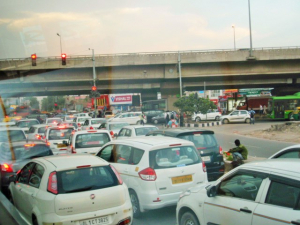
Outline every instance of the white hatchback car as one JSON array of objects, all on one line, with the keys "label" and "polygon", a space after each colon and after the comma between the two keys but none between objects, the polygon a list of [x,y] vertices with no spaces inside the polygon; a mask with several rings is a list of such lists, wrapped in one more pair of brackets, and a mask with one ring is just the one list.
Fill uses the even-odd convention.
[{"label": "white hatchback car", "polygon": [[90,119],[92,117],[78,117],[74,118],[73,122],[75,122],[77,124],[78,128],[78,130],[81,130],[81,127],[87,119]]},{"label": "white hatchback car", "polygon": [[33,125],[30,127],[28,132],[27,135],[28,140],[41,140],[45,132],[47,127],[49,126],[45,124],[36,124],[38,125]]},{"label": "white hatchback car", "polygon": [[43,137],[43,139],[50,147],[50,148],[53,152],[53,154],[56,154],[67,153],[67,140],[68,142],[70,136],[75,129],[73,126],[58,126],[54,127],[49,127],[47,128]]},{"label": "white hatchback car", "polygon": [[187,225],[214,224],[237,225],[241,224],[245,225],[268,224],[276,225],[293,224],[300,224],[300,198],[300,166],[299,159],[274,159],[272,160],[258,161],[242,165],[224,175],[216,181],[208,185],[202,185],[193,187],[182,193],[178,202],[176,211],[177,221],[177,225]]},{"label": "white hatchback car", "polygon": [[45,124],[49,125],[50,126],[56,126],[61,123],[63,122],[61,118],[55,117],[57,118],[52,117],[54,118],[47,118],[45,122]]},{"label": "white hatchback car", "polygon": [[244,110],[236,110],[227,115],[224,115],[220,117],[220,121],[225,124],[232,123],[241,122],[246,123],[250,123],[250,115],[248,111]]},{"label": "white hatchback car", "polygon": [[90,130],[97,129],[101,124],[106,122],[106,119],[104,118],[89,118],[88,120],[87,118],[83,124],[82,123],[81,130]]},{"label": "white hatchback car", "polygon": [[127,138],[140,136],[144,136],[150,132],[159,129],[155,126],[151,125],[133,125],[131,126],[126,126],[121,129],[117,135],[117,139],[122,139]]},{"label": "white hatchback car", "polygon": [[219,121],[222,115],[221,112],[220,112],[216,109],[209,109],[206,114],[198,113],[194,113],[193,117],[192,115],[192,120],[198,122],[202,121],[203,120],[214,120]]},{"label": "white hatchback car", "polygon": [[[122,113],[112,118],[108,119],[108,122],[126,122],[130,124],[130,125],[139,124],[140,124],[140,114],[141,116],[142,112],[125,112],[127,113]],[[147,121],[148,120],[144,119],[144,123],[147,123]]]},{"label": "white hatchback car", "polygon": [[94,154],[99,151],[99,150],[103,145],[112,140],[110,133],[106,130],[87,130],[83,131],[79,131],[75,132],[69,137],[68,146],[68,153],[87,153]]},{"label": "white hatchback car", "polygon": [[118,224],[128,225],[132,224],[132,207],[127,187],[113,167],[103,160],[97,157],[86,154],[80,154],[82,155],[54,156],[33,159],[22,168],[16,176],[10,178],[11,183],[9,187],[10,193],[10,199],[24,219],[30,224],[36,225],[53,224],[75,224],[79,225],[96,224],[103,224],[107,225]]},{"label": "white hatchback car", "polygon": [[205,164],[201,161],[201,157],[192,142],[176,138],[164,137],[149,137],[151,136],[117,140],[107,143],[96,155],[110,162],[117,170],[128,187],[133,208],[133,213],[134,217],[138,217],[146,210],[157,209],[176,204],[182,191],[190,187],[207,182],[207,176]]}]

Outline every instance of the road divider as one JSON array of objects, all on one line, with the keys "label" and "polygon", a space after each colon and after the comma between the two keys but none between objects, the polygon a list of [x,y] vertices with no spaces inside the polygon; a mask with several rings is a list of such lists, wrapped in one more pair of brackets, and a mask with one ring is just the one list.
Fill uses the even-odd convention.
[{"label": "road divider", "polygon": [[218,126],[222,125],[222,122],[220,121],[217,121],[213,122],[209,122],[193,123],[185,123],[185,127],[207,127]]}]

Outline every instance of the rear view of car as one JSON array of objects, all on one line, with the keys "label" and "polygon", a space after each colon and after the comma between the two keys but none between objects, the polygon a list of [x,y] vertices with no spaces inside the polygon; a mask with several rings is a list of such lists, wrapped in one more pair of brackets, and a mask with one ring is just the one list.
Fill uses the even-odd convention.
[{"label": "rear view of car", "polygon": [[129,188],[130,196],[133,207],[134,217],[140,217],[141,213],[147,210],[157,209],[172,205],[176,205],[181,192],[190,187],[207,182],[206,168],[192,142],[173,138],[161,137],[138,137],[136,138],[116,140],[106,144],[96,155],[110,162],[117,170]]},{"label": "rear view of car", "polygon": [[[32,160],[27,164],[20,171],[10,186],[10,192],[14,203],[23,217],[32,220],[32,224],[70,224],[87,225],[91,224],[120,225],[128,225],[132,224],[132,207],[129,196],[128,189],[114,168],[105,161],[93,156],[86,154],[81,155],[63,156],[58,156],[46,157]],[[34,195],[34,201],[28,201],[26,205],[21,199],[33,198]],[[19,188],[26,188],[26,192],[20,194]]]}]

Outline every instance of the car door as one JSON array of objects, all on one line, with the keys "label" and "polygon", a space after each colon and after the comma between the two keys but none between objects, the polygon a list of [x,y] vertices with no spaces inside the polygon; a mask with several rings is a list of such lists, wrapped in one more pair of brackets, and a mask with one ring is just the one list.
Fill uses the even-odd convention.
[{"label": "car door", "polygon": [[256,198],[262,190],[260,187],[266,176],[264,175],[260,175],[254,172],[244,170],[240,170],[235,173],[223,178],[216,186],[217,188],[217,192],[215,197],[207,197],[204,202],[204,211],[205,219],[204,217],[205,224],[224,224],[233,225],[237,224],[250,225],[252,224],[252,219],[254,211],[258,204],[255,200]]},{"label": "car door", "polygon": [[36,130],[38,129],[34,127],[30,127],[30,128],[28,132],[27,136],[29,140],[34,140],[35,138],[35,130]]},{"label": "car door", "polygon": [[275,225],[296,224],[300,225],[300,198],[299,200],[300,192],[300,181],[295,179],[292,177],[288,178],[275,175],[271,174],[266,185],[265,186],[265,190],[260,202],[254,212],[253,220],[253,224],[270,224]]},{"label": "car door", "polygon": [[30,207],[27,203],[27,195],[26,197],[27,192],[25,191],[27,187],[30,175],[32,170],[35,165],[35,163],[31,162],[27,164],[21,169],[16,178],[16,181],[12,188],[12,192],[14,203],[16,207],[20,212],[20,213],[28,219],[26,215],[27,211],[26,207]]},{"label": "car door", "polygon": [[228,118],[230,121],[231,122],[239,122],[239,118],[240,114],[239,116],[239,111],[232,111],[234,112],[230,113]]},{"label": "car door", "polygon": [[241,118],[240,122],[245,122],[245,121],[248,116],[249,115],[247,111],[240,111],[240,118]]}]

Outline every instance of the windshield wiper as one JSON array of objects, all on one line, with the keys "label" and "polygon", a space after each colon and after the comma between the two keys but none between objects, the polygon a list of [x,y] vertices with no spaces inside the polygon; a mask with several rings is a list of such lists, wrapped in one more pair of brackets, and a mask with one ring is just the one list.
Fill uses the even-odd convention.
[{"label": "windshield wiper", "polygon": [[71,190],[64,192],[67,193],[77,192],[86,191],[92,189],[93,186],[87,186],[89,187],[85,187]]}]

